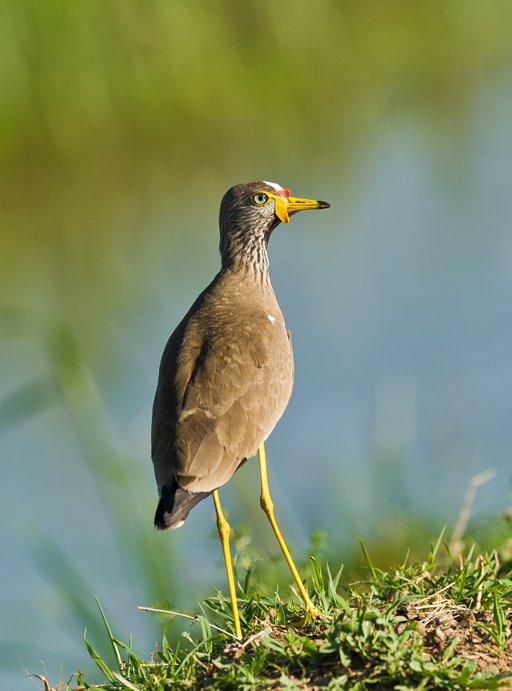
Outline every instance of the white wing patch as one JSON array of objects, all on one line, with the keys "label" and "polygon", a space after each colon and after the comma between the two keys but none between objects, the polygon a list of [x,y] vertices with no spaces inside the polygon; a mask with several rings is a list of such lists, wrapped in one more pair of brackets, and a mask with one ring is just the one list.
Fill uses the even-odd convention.
[{"label": "white wing patch", "polygon": [[269,320],[270,320],[273,325],[276,321],[276,318],[270,315],[267,315]]},{"label": "white wing patch", "polygon": [[277,191],[280,191],[284,189],[279,185],[279,184],[267,181],[262,181],[266,184],[272,187]]}]

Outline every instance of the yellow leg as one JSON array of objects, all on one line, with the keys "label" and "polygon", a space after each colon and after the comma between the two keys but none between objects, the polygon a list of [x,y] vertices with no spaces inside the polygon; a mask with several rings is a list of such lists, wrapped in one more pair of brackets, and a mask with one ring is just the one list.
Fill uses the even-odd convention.
[{"label": "yellow leg", "polygon": [[235,627],[236,636],[240,639],[242,638],[236,594],[230,551],[229,541],[230,527],[223,515],[218,494],[218,490],[214,490],[213,496],[217,517],[217,526],[223,552],[226,570]]},{"label": "yellow leg", "polygon": [[261,490],[260,503],[262,508],[269,520],[297,586],[304,601],[306,610],[313,618],[317,618],[323,615],[311,602],[302,582],[275,520],[273,509],[273,503],[269,493],[265,450],[263,442],[258,449],[259,462],[261,479]]}]

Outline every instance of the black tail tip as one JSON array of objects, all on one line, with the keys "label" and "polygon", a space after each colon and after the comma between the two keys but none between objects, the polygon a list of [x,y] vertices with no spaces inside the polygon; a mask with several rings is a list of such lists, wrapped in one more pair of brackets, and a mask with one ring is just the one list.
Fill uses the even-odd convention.
[{"label": "black tail tip", "polygon": [[191,509],[200,501],[208,496],[213,492],[193,492],[180,488],[175,481],[170,485],[164,485],[161,489],[161,497],[156,510],[154,522],[157,529],[162,530],[166,530],[170,528],[178,528],[183,525]]},{"label": "black tail tip", "polygon": [[184,520],[174,520],[171,514],[166,511],[162,500],[160,500],[156,510],[154,521],[155,527],[159,530],[165,530],[173,528],[177,528],[184,524]]},{"label": "black tail tip", "polygon": [[165,525],[164,514],[165,516],[165,509],[162,500],[160,500],[157,507],[154,519],[154,524],[157,529],[161,530],[165,530],[168,526]]}]

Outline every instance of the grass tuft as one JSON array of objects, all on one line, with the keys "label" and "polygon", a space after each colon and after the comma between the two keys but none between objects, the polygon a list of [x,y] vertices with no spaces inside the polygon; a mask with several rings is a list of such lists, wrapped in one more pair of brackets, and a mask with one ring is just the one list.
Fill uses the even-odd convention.
[{"label": "grass tuft", "polygon": [[[342,568],[333,577],[330,569],[311,557],[313,602],[323,615],[322,619],[302,625],[304,614],[298,597],[284,602],[278,592],[271,598],[252,585],[252,563],[248,568],[243,583],[238,580],[238,599],[243,636],[242,642],[233,639],[234,626],[230,603],[219,590],[215,597],[206,599],[194,621],[198,624],[196,638],[184,631],[182,642],[172,649],[165,635],[146,661],[129,646],[114,638],[101,607],[100,611],[116,657],[117,669],[111,670],[87,641],[86,647],[107,682],[92,686],[79,675],[78,683],[87,688],[156,691],[214,688],[247,690],[252,689],[344,689],[356,691],[394,689],[398,691],[450,689],[496,689],[511,685],[512,669],[511,621],[512,591],[511,574],[502,575],[497,554],[460,557],[454,561],[441,534],[424,561],[407,565],[408,557],[390,573],[375,567],[365,547],[361,544],[370,577],[348,584],[341,584]],[[443,543],[446,549],[446,558],[439,555]]]}]

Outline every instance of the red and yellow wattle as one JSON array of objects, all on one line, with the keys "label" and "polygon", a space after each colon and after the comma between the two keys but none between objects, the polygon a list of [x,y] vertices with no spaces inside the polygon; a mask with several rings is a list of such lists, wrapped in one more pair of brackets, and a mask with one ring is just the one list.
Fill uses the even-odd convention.
[{"label": "red and yellow wattle", "polygon": [[310,209],[326,208],[331,206],[325,202],[315,200],[291,197],[289,189],[282,189],[270,195],[274,200],[275,204],[275,213],[282,223],[289,223],[289,212],[292,212]]}]

